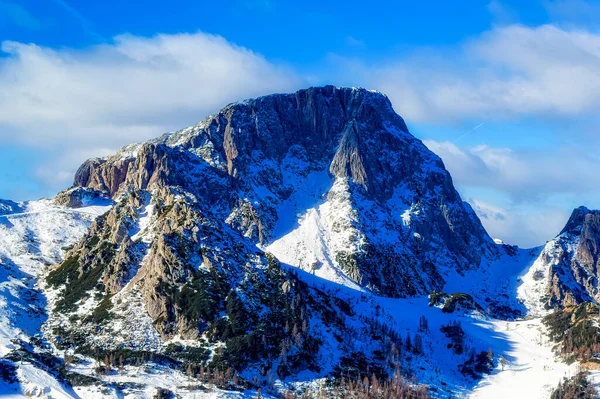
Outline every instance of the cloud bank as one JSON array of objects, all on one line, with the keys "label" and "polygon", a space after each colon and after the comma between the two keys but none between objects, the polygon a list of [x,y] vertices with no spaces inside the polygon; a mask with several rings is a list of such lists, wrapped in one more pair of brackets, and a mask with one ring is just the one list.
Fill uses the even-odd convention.
[{"label": "cloud bank", "polygon": [[600,160],[575,150],[565,148],[549,152],[530,150],[517,151],[506,148],[496,148],[484,145],[466,149],[461,148],[451,143],[426,140],[425,144],[442,158],[447,168],[460,188],[494,191],[497,196],[504,196],[508,199],[501,205],[476,198],[467,198],[491,235],[512,244],[518,244],[524,247],[531,247],[539,245],[558,234],[568,219],[571,209],[563,204],[596,206],[600,204],[600,187],[597,176],[600,169]]},{"label": "cloud bank", "polygon": [[388,94],[399,112],[411,122],[444,123],[472,118],[487,120],[511,120],[525,116],[559,117],[569,118],[592,113],[600,107],[600,35],[580,30],[564,30],[552,25],[547,25],[534,28],[516,25],[495,28],[456,47],[423,49],[397,60],[389,60],[381,64],[334,56],[334,63],[350,72],[348,76],[361,76],[368,86],[374,87]]},{"label": "cloud bank", "polygon": [[584,195],[591,192],[600,192],[597,178],[600,167],[600,160],[575,149],[564,148],[548,152],[532,150],[517,151],[506,148],[498,148],[482,145],[467,149],[463,149],[450,142],[438,142],[426,139],[425,143],[430,149],[441,157],[455,180],[462,185],[495,189],[504,192],[514,203],[541,200],[555,194]]},{"label": "cloud bank", "polygon": [[230,43],[221,37],[200,33],[195,34],[163,35],[147,38],[125,35],[116,37],[113,44],[96,46],[82,50],[64,49],[55,50],[34,45],[5,41],[0,46],[6,57],[0,59],[0,143],[17,142],[58,151],[57,162],[42,167],[44,177],[53,176],[57,186],[64,186],[66,178],[79,162],[92,153],[105,153],[130,142],[144,140],[196,122],[231,101],[272,92],[292,90],[301,85],[301,80],[284,66],[274,64],[249,50]]}]

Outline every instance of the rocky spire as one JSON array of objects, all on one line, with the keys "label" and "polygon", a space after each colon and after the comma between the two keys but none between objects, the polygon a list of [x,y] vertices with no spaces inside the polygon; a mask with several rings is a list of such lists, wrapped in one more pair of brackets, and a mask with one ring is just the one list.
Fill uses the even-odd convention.
[{"label": "rocky spire", "polygon": [[565,233],[576,234],[578,235],[580,233],[586,218],[591,212],[586,206],[581,206],[575,209],[574,209],[567,223],[559,235],[561,235]]}]

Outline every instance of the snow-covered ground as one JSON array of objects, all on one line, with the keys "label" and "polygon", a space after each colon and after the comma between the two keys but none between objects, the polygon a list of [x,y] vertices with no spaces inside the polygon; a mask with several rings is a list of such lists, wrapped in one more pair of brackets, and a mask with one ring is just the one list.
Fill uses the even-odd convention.
[{"label": "snow-covered ground", "polygon": [[330,177],[327,170],[309,173],[301,185],[297,182],[301,179],[296,175],[285,175],[287,183],[291,183],[298,187],[297,191],[280,206],[278,220],[273,233],[275,240],[263,249],[274,254],[280,261],[312,273],[324,279],[359,290],[362,289],[340,270],[335,259],[337,251],[355,249],[361,244],[362,236],[353,225],[357,222],[355,213],[350,202],[347,183],[339,179],[334,182]]},{"label": "snow-covered ground", "polygon": [[[4,356],[18,347],[13,341],[17,338],[26,342],[33,336],[40,333],[40,328],[46,317],[44,309],[47,302],[37,287],[37,277],[47,266],[61,262],[63,258],[63,249],[79,241],[87,231],[94,218],[108,210],[110,205],[93,203],[79,209],[71,209],[55,206],[49,199],[18,204],[12,208],[12,213],[7,210],[0,217],[0,355]],[[48,373],[25,362],[17,370],[18,387],[0,384],[0,397],[5,398],[20,398],[26,395],[61,399],[75,397],[73,390],[65,387]]]},{"label": "snow-covered ground", "polygon": [[[488,289],[490,295],[498,295],[503,292],[512,293],[515,300],[520,299],[528,310],[533,311],[526,319],[511,321],[496,320],[483,314],[444,313],[438,308],[429,306],[427,298],[396,299],[379,297],[355,290],[350,286],[341,284],[337,281],[327,281],[317,275],[301,274],[303,278],[331,293],[347,300],[356,312],[368,317],[376,317],[387,325],[392,326],[403,336],[409,332],[414,335],[418,332],[419,318],[424,315],[429,322],[428,353],[413,365],[418,381],[434,386],[439,397],[478,398],[511,398],[548,399],[562,378],[575,376],[578,364],[567,365],[555,356],[542,323],[544,312],[537,304],[538,300],[530,295],[520,297],[522,284],[540,291],[543,280],[532,281],[533,275],[528,269],[535,267],[541,248],[521,250],[514,256],[503,256],[486,273],[473,273],[451,282],[451,288],[461,288],[468,292],[477,284]],[[490,375],[477,382],[470,382],[458,372],[458,364],[464,361],[464,357],[454,355],[447,350],[448,340],[439,333],[440,327],[451,322],[459,322],[467,336],[467,345],[479,351],[491,349],[497,366]],[[600,371],[591,373],[591,379],[600,387]]]},{"label": "snow-covered ground", "polygon": [[0,354],[4,355],[13,348],[12,339],[29,337],[39,332],[39,328],[44,319],[45,300],[36,287],[37,277],[47,266],[61,262],[63,258],[63,248],[73,244],[82,238],[87,231],[94,217],[106,211],[110,207],[92,206],[75,210],[54,206],[48,199],[21,204],[22,212],[0,216],[0,280]]},{"label": "snow-covered ground", "polygon": [[[3,213],[0,217],[0,358],[19,347],[13,340],[17,338],[27,343],[34,335],[40,334],[42,323],[47,319],[44,310],[47,301],[37,286],[37,278],[48,266],[63,262],[64,249],[79,241],[88,230],[93,220],[111,209],[111,204],[103,200],[85,203],[83,207],[75,209],[56,206],[49,200],[39,200],[2,207]],[[51,373],[36,367],[28,361],[18,363],[16,384],[10,384],[0,381],[0,399],[17,399],[34,397],[58,399],[104,399],[113,398],[140,399],[153,398],[157,387],[173,389],[182,398],[206,399],[219,398],[233,399],[256,398],[256,391],[230,392],[212,388],[197,389],[198,383],[179,372],[157,368],[147,371],[140,367],[126,367],[123,373],[116,373],[105,377],[104,381],[109,384],[129,382],[139,384],[144,387],[124,394],[109,386],[101,387],[95,386],[70,388],[61,383]],[[153,213],[152,205],[145,204],[141,212],[141,218],[133,235],[145,242],[147,238],[145,233]],[[94,363],[90,362],[71,367],[70,371],[97,377]],[[135,305],[137,300],[134,296],[128,298]],[[133,306],[142,316],[146,313]],[[137,336],[138,343],[144,341]],[[263,398],[271,398],[266,393]]]},{"label": "snow-covered ground", "polygon": [[[303,238],[293,237],[295,242],[311,243],[308,248],[289,247],[285,238],[269,247],[287,263],[309,272],[301,273],[301,278],[347,300],[360,317],[374,318],[394,328],[403,336],[418,333],[419,319],[423,315],[429,320],[429,330],[426,334],[426,356],[414,359],[411,367],[418,380],[431,384],[437,391],[440,398],[452,393],[454,397],[475,398],[547,398],[561,379],[575,374],[577,366],[564,364],[556,359],[544,333],[541,323],[542,310],[538,306],[536,293],[543,291],[543,280],[535,276],[539,263],[535,261],[541,250],[520,251],[515,255],[506,254],[482,272],[472,272],[465,276],[448,279],[448,293],[484,289],[488,296],[506,293],[521,300],[535,318],[510,322],[494,320],[482,314],[445,314],[438,308],[429,306],[427,298],[395,299],[376,297],[353,284],[327,262],[329,255],[324,249],[333,244],[317,240],[330,240],[332,226],[315,224],[320,218],[310,212],[330,214],[335,210],[325,201],[305,214],[291,234]],[[26,340],[39,332],[45,317],[43,310],[46,301],[36,287],[36,278],[47,266],[62,261],[64,248],[80,240],[95,217],[107,211],[110,206],[94,204],[77,209],[69,209],[55,206],[47,200],[15,205],[13,213],[0,216],[0,349],[0,355],[5,355],[15,348],[14,337]],[[210,388],[203,390],[193,389],[195,382],[182,373],[157,369],[146,372],[139,368],[126,368],[125,372],[103,377],[106,383],[135,382],[147,387],[123,396],[113,388],[79,387],[72,389],[64,386],[48,373],[24,362],[18,370],[19,384],[10,386],[0,383],[0,397],[5,398],[22,398],[28,395],[57,398],[151,398],[156,387],[172,388],[183,398],[253,398],[256,392],[228,392]],[[447,349],[448,339],[439,332],[441,326],[459,321],[467,336],[467,344],[478,351],[492,349],[498,365],[494,371],[479,382],[470,382],[457,371],[465,356],[454,355]],[[152,206],[145,203],[138,224],[132,234],[143,243],[147,241],[146,232],[154,214]],[[74,366],[71,370],[88,375],[95,375],[92,363]],[[593,372],[590,377],[593,383],[600,385],[600,372]],[[314,261],[321,262],[314,276],[310,272]],[[351,212],[339,212],[339,218],[351,218]],[[310,383],[312,376],[307,376],[300,384]],[[503,371],[501,357],[507,360]],[[340,355],[332,349],[332,358]]]},{"label": "snow-covered ground", "polygon": [[577,364],[568,365],[557,359],[545,334],[540,318],[511,322],[495,321],[488,323],[487,327],[493,329],[491,333],[502,333],[509,345],[509,349],[504,354],[507,360],[503,371],[501,365],[490,375],[480,381],[474,389],[471,398],[526,398],[530,399],[539,398],[549,398],[552,392],[563,377],[571,377],[575,375],[577,370]]}]

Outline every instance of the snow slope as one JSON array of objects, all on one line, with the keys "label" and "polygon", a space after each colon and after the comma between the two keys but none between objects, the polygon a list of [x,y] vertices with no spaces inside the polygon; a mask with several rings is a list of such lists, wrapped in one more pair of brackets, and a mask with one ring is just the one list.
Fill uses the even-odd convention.
[{"label": "snow slope", "polygon": [[[362,241],[359,232],[353,226],[356,217],[347,193],[347,183],[339,178],[333,183],[326,171],[310,174],[306,180],[311,184],[305,184],[290,198],[280,206],[279,215],[281,215],[275,228],[274,236],[280,237],[264,249],[274,254],[279,260],[330,281],[359,290],[364,290],[341,271],[335,259],[335,253],[342,250],[357,249]],[[305,206],[311,203],[316,204],[306,210]],[[307,186],[315,191],[306,192]],[[288,232],[289,226],[298,225]],[[332,187],[327,194],[326,187]],[[298,215],[299,210],[304,212]]]},{"label": "snow slope", "polygon": [[508,360],[504,370],[497,368],[495,372],[483,379],[474,389],[471,398],[531,398],[549,398],[551,394],[563,377],[571,377],[575,375],[577,370],[577,364],[568,365],[556,358],[545,333],[545,328],[541,323],[541,318],[512,322],[494,321],[487,324],[492,333],[503,333],[510,345],[510,349],[504,353]]},{"label": "snow slope", "polygon": [[[95,217],[105,212],[110,206],[100,206],[95,204],[76,210],[55,206],[49,199],[18,204],[15,208],[18,212],[0,216],[0,357],[19,347],[17,339],[27,342],[35,335],[39,335],[41,326],[45,319],[45,299],[37,287],[37,277],[49,265],[63,261],[63,248],[73,244],[83,237]],[[64,387],[45,371],[37,369],[29,363],[23,363],[18,371],[19,385],[10,387],[4,385],[0,387],[0,393],[20,398],[22,394],[41,395],[60,399],[73,397],[73,392]]]},{"label": "snow slope", "polygon": [[[574,376],[577,370],[577,364],[567,365],[555,356],[542,324],[540,316],[513,321],[497,320],[478,313],[444,313],[438,308],[428,306],[428,298],[395,299],[380,297],[308,274],[301,274],[302,278],[331,294],[347,300],[356,312],[364,317],[372,317],[393,328],[403,336],[419,334],[419,320],[422,315],[429,321],[429,331],[426,335],[426,354],[420,359],[416,358],[410,366],[418,381],[429,385],[433,388],[432,397],[481,398],[510,398],[547,399],[562,378]],[[504,256],[484,274],[476,276],[471,274],[451,282],[449,288],[460,288],[467,292],[476,284],[482,284],[485,289],[490,289],[490,296],[505,293],[516,293],[523,283],[521,278],[534,266],[541,248],[530,250],[521,250],[514,256]],[[491,349],[494,354],[496,367],[491,374],[478,381],[469,380],[458,372],[458,365],[464,361],[464,356],[449,354],[446,347],[448,340],[439,332],[440,328],[451,322],[459,322],[466,335],[467,346],[479,351]],[[500,358],[507,360],[503,371]],[[600,371],[593,377],[600,381]],[[530,302],[525,301],[523,305],[528,306]]]}]

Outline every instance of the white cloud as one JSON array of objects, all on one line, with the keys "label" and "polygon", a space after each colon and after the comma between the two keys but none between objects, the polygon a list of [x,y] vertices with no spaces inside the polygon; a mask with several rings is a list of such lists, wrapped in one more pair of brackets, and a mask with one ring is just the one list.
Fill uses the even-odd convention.
[{"label": "white cloud", "polygon": [[469,199],[469,202],[478,215],[489,234],[494,238],[498,238],[509,244],[517,244],[523,248],[530,248],[542,245],[548,240],[557,235],[562,229],[566,223],[570,214],[569,211],[559,207],[546,207],[542,210],[538,209],[526,209],[518,207],[512,207],[505,209],[486,202],[473,199]]},{"label": "white cloud", "polygon": [[426,140],[425,145],[441,157],[457,183],[461,185],[496,189],[505,193],[515,202],[538,200],[555,194],[586,195],[593,193],[600,195],[600,187],[597,183],[597,172],[600,168],[600,160],[577,151],[566,148],[539,150],[540,149],[518,151],[505,148],[498,148],[482,145],[467,149],[463,149],[450,142],[441,142]]},{"label": "white cloud", "polygon": [[64,0],[52,0],[57,4],[66,11],[69,15],[77,20],[82,27],[83,31],[95,39],[103,42],[107,39],[94,30],[93,26],[90,21],[68,3]]},{"label": "white cloud", "polygon": [[460,191],[466,194],[489,234],[506,242],[524,247],[531,247],[540,245],[557,235],[564,226],[573,208],[584,204],[592,208],[600,206],[600,187],[597,183],[597,174],[600,169],[600,160],[566,148],[549,150],[516,151],[506,148],[498,148],[482,145],[468,149],[460,148],[452,143],[426,140],[425,145],[441,157]]},{"label": "white cloud", "polygon": [[85,161],[91,158],[107,156],[115,153],[118,148],[77,147],[69,149],[68,151],[58,155],[52,159],[51,164],[45,164],[40,166],[35,169],[35,176],[42,181],[49,182],[50,187],[54,191],[70,186],[73,181],[74,175],[74,171]]},{"label": "white cloud", "polygon": [[389,95],[398,112],[412,122],[436,123],[475,118],[479,120],[503,120],[519,118],[523,116],[572,117],[595,113],[600,106],[600,35],[580,30],[564,30],[550,24],[534,28],[516,25],[495,28],[456,47],[423,49],[399,60],[373,64],[361,60],[332,56],[339,68],[347,72],[348,80],[360,78],[366,86],[373,87]]},{"label": "white cloud", "polygon": [[59,162],[41,166],[42,173],[37,175],[48,177],[54,188],[63,181],[56,182],[49,178],[75,168],[73,159],[78,161],[95,148],[115,148],[128,143],[147,139],[196,122],[229,102],[278,91],[290,91],[302,85],[294,73],[285,67],[271,63],[256,53],[228,42],[222,37],[199,33],[194,34],[160,35],[150,38],[123,35],[116,37],[113,44],[96,46],[80,50],[64,48],[56,50],[34,45],[5,41],[0,47],[7,56],[0,59],[0,143],[18,142],[58,152]]}]

